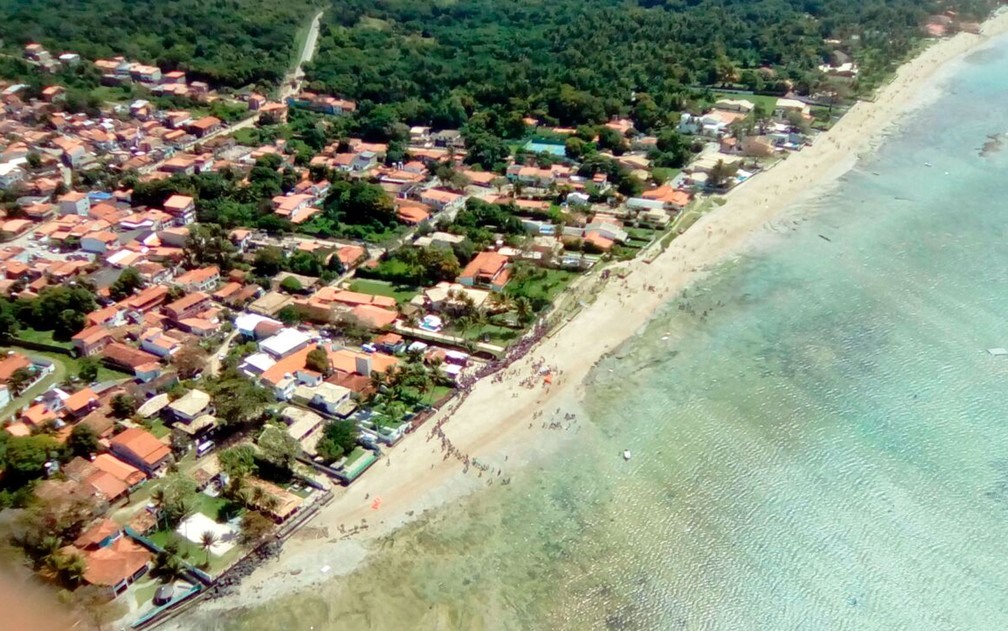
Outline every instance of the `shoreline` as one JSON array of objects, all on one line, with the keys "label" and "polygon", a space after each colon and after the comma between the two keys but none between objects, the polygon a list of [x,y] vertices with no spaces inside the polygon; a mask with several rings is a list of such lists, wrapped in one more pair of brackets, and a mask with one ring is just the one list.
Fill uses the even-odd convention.
[{"label": "shoreline", "polygon": [[[461,403],[453,402],[405,439],[352,487],[336,491],[336,498],[304,529],[287,542],[279,559],[267,561],[243,582],[237,594],[200,604],[201,613],[255,607],[350,573],[365,563],[372,543],[422,515],[488,485],[488,481],[455,458],[445,457],[431,431],[445,418],[442,431],[458,450],[509,476],[563,444],[567,434],[540,428],[557,410],[557,419],[578,412],[590,370],[643,328],[670,299],[705,276],[715,266],[743,253],[773,222],[786,216],[796,202],[827,190],[888,135],[901,118],[941,94],[932,80],[967,55],[1008,31],[1008,11],[999,11],[984,23],[981,36],[963,33],[934,43],[899,68],[891,81],[879,90],[874,101],[858,101],[830,131],[819,136],[814,144],[731,191],[725,204],[706,214],[649,263],[639,258],[608,268],[621,271],[603,282],[596,271],[580,280],[569,299],[589,300],[573,318],[561,324],[524,357],[500,373],[501,379],[482,379]],[[539,360],[553,367],[553,384],[547,388],[532,378],[533,387],[526,386]],[[341,529],[367,525],[351,538],[341,536]],[[380,496],[380,509],[372,508],[372,502]],[[189,628],[172,621],[168,628]]]}]

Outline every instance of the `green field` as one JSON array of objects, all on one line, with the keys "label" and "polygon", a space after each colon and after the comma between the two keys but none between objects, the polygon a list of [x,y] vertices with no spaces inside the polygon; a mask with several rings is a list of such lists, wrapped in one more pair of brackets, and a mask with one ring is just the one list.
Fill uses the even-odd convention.
[{"label": "green field", "polygon": [[66,341],[56,341],[53,337],[53,331],[43,331],[27,328],[17,330],[15,337],[29,342],[45,344],[67,349],[69,350],[73,348],[72,342]]},{"label": "green field", "polygon": [[655,230],[648,228],[627,228],[626,231],[628,235],[631,239],[639,241],[650,242],[654,238],[657,233]]},{"label": "green field", "polygon": [[151,602],[158,588],[163,584],[161,581],[145,576],[133,586],[131,591],[134,599],[138,606],[146,606]]},{"label": "green field", "polygon": [[223,497],[212,497],[204,493],[200,492],[196,494],[193,507],[194,512],[200,512],[212,518],[218,522],[222,516],[234,516],[244,511],[241,507],[236,505],[233,501]]},{"label": "green field", "polygon": [[403,304],[408,302],[419,293],[419,289],[415,287],[396,285],[386,282],[378,280],[362,279],[355,279],[350,286],[351,291],[375,295],[385,296],[395,298],[398,304]]},{"label": "green field", "polygon": [[652,180],[657,183],[661,184],[671,180],[677,176],[681,170],[676,168],[656,167],[652,169]]},{"label": "green field", "polygon": [[157,438],[161,438],[168,435],[170,433],[170,429],[165,425],[162,419],[159,418],[150,424],[149,431]]},{"label": "green field", "polygon": [[506,346],[521,335],[524,331],[489,323],[480,326],[467,329],[464,336],[466,339],[479,342],[483,342],[485,338],[488,343],[502,346]]},{"label": "green field", "polygon": [[118,86],[99,86],[91,90],[91,95],[100,100],[107,103],[125,103],[131,100],[133,96],[131,89]]},{"label": "green field", "polygon": [[[149,535],[149,539],[158,545],[163,547],[172,541],[177,547],[179,557],[192,565],[203,567],[207,559],[207,552],[198,544],[193,542],[172,530],[165,530],[161,529]],[[209,564],[206,568],[211,575],[215,575],[225,569],[235,561],[242,552],[241,546],[235,546],[221,557],[209,553]]]},{"label": "green field", "polygon": [[378,458],[372,451],[358,445],[348,456],[342,468],[346,475],[352,480],[362,473],[365,468],[372,462]]},{"label": "green field", "polygon": [[538,268],[529,277],[523,280],[516,278],[504,289],[507,294],[517,296],[523,295],[530,298],[540,296],[551,302],[578,274],[564,270]]},{"label": "green field", "polygon": [[715,101],[723,98],[737,100],[746,100],[762,107],[767,113],[772,114],[779,97],[766,95],[744,94],[721,92],[714,91],[712,94]]}]

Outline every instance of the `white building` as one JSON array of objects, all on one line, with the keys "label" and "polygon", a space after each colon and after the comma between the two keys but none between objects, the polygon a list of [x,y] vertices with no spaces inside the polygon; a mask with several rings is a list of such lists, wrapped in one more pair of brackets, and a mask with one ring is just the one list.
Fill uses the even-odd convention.
[{"label": "white building", "polygon": [[266,339],[259,343],[259,350],[268,354],[278,360],[288,356],[308,346],[312,339],[310,336],[296,329],[288,328],[284,328],[274,335]]},{"label": "white building", "polygon": [[211,400],[209,394],[197,389],[193,389],[177,400],[168,405],[169,408],[177,419],[187,423],[191,422],[209,409]]},{"label": "white building", "polygon": [[314,388],[314,395],[311,400],[311,405],[332,415],[336,415],[339,408],[349,401],[352,393],[349,389],[338,385],[326,382],[323,382]]}]

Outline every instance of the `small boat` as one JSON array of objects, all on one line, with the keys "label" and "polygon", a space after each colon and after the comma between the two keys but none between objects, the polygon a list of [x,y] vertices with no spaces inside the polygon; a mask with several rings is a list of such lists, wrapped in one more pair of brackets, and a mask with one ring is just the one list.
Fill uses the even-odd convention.
[{"label": "small boat", "polygon": [[924,166],[929,167],[929,168],[933,166],[930,162],[926,162],[925,161]]},{"label": "small boat", "polygon": [[630,450],[624,450],[623,452],[623,456],[624,460],[630,460],[632,456]]},{"label": "small boat", "polygon": [[1008,356],[1008,349],[1002,348],[991,348],[986,351],[991,355],[994,356]]}]

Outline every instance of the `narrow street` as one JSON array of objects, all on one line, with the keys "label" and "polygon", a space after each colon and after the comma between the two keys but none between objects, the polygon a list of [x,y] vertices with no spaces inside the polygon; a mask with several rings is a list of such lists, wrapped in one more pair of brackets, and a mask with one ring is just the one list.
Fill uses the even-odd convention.
[{"label": "narrow street", "polygon": [[209,359],[207,366],[209,375],[214,377],[219,373],[222,361],[220,357],[226,357],[231,345],[239,333],[236,329],[226,338],[221,345],[212,355]]}]

